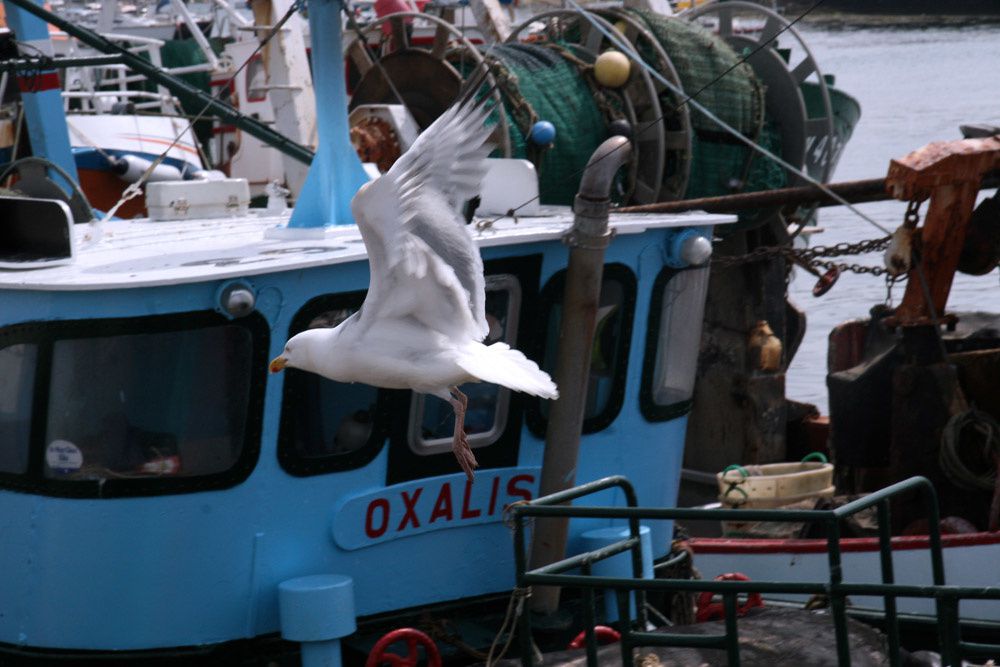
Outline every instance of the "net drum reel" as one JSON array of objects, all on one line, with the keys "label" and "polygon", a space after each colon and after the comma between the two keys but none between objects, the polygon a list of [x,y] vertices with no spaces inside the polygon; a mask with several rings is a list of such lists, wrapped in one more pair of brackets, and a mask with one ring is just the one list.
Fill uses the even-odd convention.
[{"label": "net drum reel", "polygon": [[[427,127],[457,99],[462,89],[463,77],[459,70],[473,72],[484,64],[484,59],[478,48],[463,35],[460,29],[446,19],[430,14],[414,12],[398,12],[381,17],[363,26],[360,38],[356,33],[344,49],[349,71],[349,80],[356,80],[348,109],[370,104],[400,104],[396,90],[421,131]],[[503,114],[497,114],[499,127],[494,136],[499,157],[511,157],[511,149],[506,119]],[[426,27],[433,28],[433,36],[425,39],[412,37],[411,25],[422,30]],[[488,73],[485,86],[495,88],[495,78]],[[498,104],[502,101],[499,92],[494,89],[492,95]]]},{"label": "net drum reel", "polygon": [[[690,112],[683,98],[654,77],[653,84],[659,95],[665,138],[664,168],[658,201],[665,201],[683,198],[686,189],[691,166],[691,129]],[[678,73],[663,47],[649,29],[632,14],[621,8],[612,7],[593,10],[596,14],[624,29],[624,36],[641,56],[665,79],[676,86],[677,90],[683,90]],[[642,137],[637,135],[636,139],[641,145]]]},{"label": "net drum reel", "polygon": [[[765,115],[777,124],[781,139],[781,157],[788,163],[803,168],[812,178],[828,183],[843,146],[836,134],[829,87],[816,60],[799,32],[784,17],[762,5],[741,0],[730,0],[726,2],[707,4],[681,12],[679,16],[713,31],[741,56],[761,48],[746,60],[765,87]],[[775,39],[766,49],[759,46],[773,39],[782,29],[791,39],[790,46],[779,48]],[[816,87],[815,103],[808,104],[804,88]],[[790,175],[789,185],[803,185],[801,177]],[[761,24],[760,30],[744,31],[737,27]]]},{"label": "net drum reel", "polygon": [[[624,200],[637,204],[658,202],[664,181],[668,150],[675,151],[671,164],[687,165],[689,161],[689,146],[682,130],[668,132],[662,120],[661,93],[663,86],[654,80],[645,70],[633,65],[627,82],[617,90],[598,86],[601,94],[620,102],[620,112],[632,127],[635,151],[628,165]],[[552,44],[559,48],[565,48],[573,58],[591,66],[603,51],[614,46],[601,31],[588,18],[573,10],[553,10],[539,14],[512,30],[507,44],[526,42],[536,45]],[[619,34],[611,22],[591,12],[590,17],[611,34]],[[637,29],[633,34],[639,36]]]}]

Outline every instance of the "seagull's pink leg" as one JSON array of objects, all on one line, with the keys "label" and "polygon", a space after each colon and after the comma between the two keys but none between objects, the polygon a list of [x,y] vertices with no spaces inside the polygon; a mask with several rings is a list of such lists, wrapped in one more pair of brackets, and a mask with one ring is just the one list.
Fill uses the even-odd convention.
[{"label": "seagull's pink leg", "polygon": [[464,429],[464,421],[468,399],[456,386],[448,388],[451,395],[450,401],[455,413],[455,426],[453,442],[453,452],[460,466],[466,474],[469,481],[473,480],[473,469],[478,467],[478,463],[467,441]]}]

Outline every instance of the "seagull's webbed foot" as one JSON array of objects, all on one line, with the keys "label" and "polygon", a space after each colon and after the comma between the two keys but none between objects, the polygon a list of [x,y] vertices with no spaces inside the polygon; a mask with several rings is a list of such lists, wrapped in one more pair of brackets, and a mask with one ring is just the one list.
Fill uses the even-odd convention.
[{"label": "seagull's webbed foot", "polygon": [[468,443],[464,429],[464,421],[468,399],[457,387],[450,387],[449,391],[452,397],[450,401],[455,413],[455,427],[452,450],[459,464],[470,482],[474,479],[473,470],[478,467],[478,463]]}]

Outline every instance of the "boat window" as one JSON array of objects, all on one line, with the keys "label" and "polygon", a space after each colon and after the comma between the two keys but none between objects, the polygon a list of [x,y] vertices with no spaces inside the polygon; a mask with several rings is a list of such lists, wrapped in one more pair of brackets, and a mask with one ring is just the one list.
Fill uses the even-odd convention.
[{"label": "boat window", "polygon": [[[627,366],[636,296],[636,280],[630,269],[623,264],[610,264],[605,266],[596,320],[595,338],[591,352],[591,365],[586,397],[583,433],[590,433],[604,429],[614,421],[623,404]],[[541,367],[554,377],[558,349],[565,284],[565,270],[553,276],[542,291],[542,308],[544,343]],[[536,435],[544,436],[551,401],[536,400],[528,414],[528,425]]]},{"label": "boat window", "polygon": [[646,419],[653,421],[671,419],[689,411],[695,383],[709,271],[708,266],[682,270],[664,269],[654,284],[652,297],[640,399],[641,410]]},{"label": "boat window", "polygon": [[3,337],[28,339],[0,348],[0,370],[6,379],[0,392],[0,427],[4,438],[0,451],[0,482],[56,495],[114,497],[190,491],[231,486],[248,476],[259,450],[260,409],[267,354],[267,325],[257,315],[231,322],[215,314],[201,313],[165,317],[44,323],[8,328]]},{"label": "boat window", "polygon": [[[510,396],[508,389],[489,383],[466,383],[459,388],[468,398],[467,412],[464,425],[470,447],[475,448],[488,446],[497,440],[505,428]],[[451,404],[437,397],[414,393],[411,404],[409,447],[418,455],[431,455],[451,450],[455,423],[454,412]],[[485,309],[489,332],[483,343],[488,345],[498,342],[503,342],[516,347],[517,318],[521,305],[521,286],[514,275],[505,274],[487,276]]]},{"label": "boat window", "polygon": [[34,372],[37,355],[37,345],[15,344],[0,350],[0,433],[0,472],[5,473],[22,474],[27,471],[31,420],[32,400],[34,389]]},{"label": "boat window", "polygon": [[259,102],[266,101],[268,89],[267,72],[265,63],[263,59],[260,55],[255,55],[249,60],[245,76],[245,97],[247,102]]},{"label": "boat window", "polygon": [[[284,371],[285,382],[279,450],[279,459],[283,467],[292,474],[303,476],[359,467],[374,458],[384,442],[385,434],[378,424],[380,390],[367,384],[334,382],[313,373],[290,368]],[[365,292],[320,297],[306,304],[293,321],[289,336],[307,329],[336,327],[359,309]]]}]

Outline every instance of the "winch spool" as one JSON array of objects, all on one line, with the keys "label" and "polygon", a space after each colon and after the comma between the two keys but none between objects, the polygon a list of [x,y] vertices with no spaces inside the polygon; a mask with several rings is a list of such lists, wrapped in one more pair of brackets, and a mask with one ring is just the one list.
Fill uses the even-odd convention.
[{"label": "winch spool", "polygon": [[[571,205],[578,188],[580,178],[590,156],[607,134],[605,118],[589,87],[577,73],[576,68],[557,50],[536,44],[512,43],[497,45],[490,49],[488,58],[498,80],[503,104],[503,116],[508,122],[511,157],[531,160],[538,171],[540,199],[543,204]],[[530,137],[533,128],[538,121],[549,121],[555,128],[554,140],[549,144],[534,143]]]},{"label": "winch spool", "polygon": [[[849,133],[852,121],[840,121],[844,136],[838,136],[831,98],[833,93],[815,58],[801,35],[787,19],[767,7],[742,0],[731,0],[724,3],[704,5],[682,12],[679,16],[714,33],[738,54],[748,55],[747,64],[764,86],[765,119],[758,143],[821,182],[828,183]],[[805,180],[794,174],[787,174],[783,168],[772,161],[756,156],[753,160],[744,190],[749,191],[803,185]],[[767,210],[741,214],[741,221],[751,224],[770,218]],[[796,216],[803,225],[813,214],[815,206],[800,208]],[[776,35],[783,35],[780,48]]]},{"label": "winch spool", "polygon": [[[635,137],[633,158],[628,165],[622,200],[637,203],[658,201],[664,173],[665,156],[668,148],[658,85],[645,69],[633,66],[627,80],[620,86],[601,86],[594,74],[594,63],[603,52],[616,47],[595,23],[609,34],[621,34],[611,22],[595,13],[582,14],[571,10],[554,10],[536,15],[523,24],[512,29],[507,45],[550,50],[566,62],[553,85],[560,89],[573,89],[575,93],[572,97],[552,93],[554,89],[546,87],[540,91],[556,114],[576,120],[575,106],[586,103],[582,98],[589,97],[591,105],[596,103],[602,118],[586,139],[587,148],[566,146],[560,150],[581,154],[571,162],[579,165],[558,177],[566,184],[559,187],[559,200],[546,203],[571,203],[579,180],[568,177],[581,171],[591,153],[608,134],[608,125],[617,120],[626,120],[631,125]],[[518,87],[527,91],[526,99],[531,99],[533,82],[523,80],[536,74],[530,71],[519,74]],[[574,122],[572,137],[576,143],[584,139],[584,129]],[[639,30],[626,26],[626,31],[637,35]],[[495,47],[493,54],[508,53]],[[544,202],[549,188],[542,188]],[[546,170],[543,166],[541,170],[544,179]]]},{"label": "winch spool", "polygon": [[[835,141],[834,116],[829,85],[816,60],[800,33],[785,17],[762,5],[742,0],[730,0],[724,3],[704,5],[681,13],[682,18],[708,26],[738,54],[747,54],[761,48],[746,61],[766,87],[766,114],[776,122],[781,135],[782,158],[794,165],[803,165],[809,176],[826,183],[831,176],[842,146]],[[760,31],[738,30],[738,23],[763,23]],[[782,42],[787,45],[779,48],[777,36],[780,32],[789,39]],[[791,185],[801,184],[800,179],[794,179]],[[759,47],[770,41],[767,48]]]},{"label": "winch spool", "polygon": [[[345,50],[349,72],[348,81],[353,84],[349,110],[367,104],[404,104],[421,130],[425,129],[456,100],[461,92],[464,78],[459,68],[470,75],[474,69],[483,67],[484,57],[456,26],[445,18],[419,12],[399,12],[376,19],[361,28],[361,37],[355,34]],[[499,128],[494,137],[499,157],[511,157],[506,118],[498,113]],[[425,43],[416,43],[411,36],[411,23],[434,27],[434,37]],[[492,74],[487,74],[486,85],[492,89],[497,82]],[[491,93],[496,102],[500,103],[499,91]]]},{"label": "winch spool", "polygon": [[[357,40],[345,51],[359,75],[351,105],[398,102],[382,74],[384,69],[421,127],[425,127],[454,101],[475,64],[491,63],[490,85],[499,84],[493,93],[504,109],[493,118],[501,125],[495,136],[502,144],[497,156],[531,159],[538,168],[542,204],[570,204],[587,158],[612,126],[631,125],[637,156],[626,166],[617,199],[633,204],[779,188],[793,181],[781,166],[759,155],[703,114],[689,109],[685,96],[696,92],[698,102],[746,137],[825,181],[838,155],[827,83],[798,33],[787,29],[806,56],[792,67],[783,59],[788,50],[770,44],[743,64],[731,45],[745,54],[789,24],[765,8],[736,0],[724,4],[731,10],[709,5],[684,14],[690,21],[634,9],[604,8],[585,13],[567,10],[547,11],[512,29],[507,43],[475,48],[449,21],[433,15],[405,12],[382,17],[364,28],[365,40]],[[605,33],[621,36],[672,86],[665,85],[645,68],[633,62],[626,83],[619,88],[600,85],[594,73],[594,62],[605,50],[620,49]],[[750,11],[764,27],[758,40],[733,28],[734,18]],[[552,122],[557,134],[551,143],[532,141],[528,134],[538,121]],[[744,222],[755,226],[770,216],[753,211],[743,215]],[[412,39],[411,29],[433,27],[433,37]],[[701,20],[714,21],[717,36],[700,25]],[[816,94],[802,92],[808,83]]]},{"label": "winch spool", "polygon": [[[672,90],[657,78],[653,78],[652,83],[659,97],[664,135],[663,170],[657,202],[683,198],[686,189],[691,166],[691,121],[689,109],[683,102],[685,98]],[[644,61],[652,65],[661,76],[679,89],[683,89],[679,76],[670,58],[656,37],[648,28],[644,22],[629,10],[621,8],[595,9],[596,14],[610,21],[614,21],[617,29],[631,44]],[[635,142],[642,150],[642,142],[651,140],[646,138],[646,133],[636,134]],[[656,148],[650,146],[646,153]]]},{"label": "winch spool", "polygon": [[[740,64],[740,57],[723,41],[699,25],[645,10],[629,9],[629,13],[644,24],[660,44],[676,70],[681,85],[686,95],[697,95],[696,101],[743,135],[771,150],[775,147],[764,131],[764,88],[748,64]],[[781,168],[777,167],[773,173],[768,169],[770,161],[758,159],[752,150],[699,111],[691,109],[692,151],[690,175],[684,197],[689,198],[726,195],[738,191],[769,189],[785,185]]]}]

